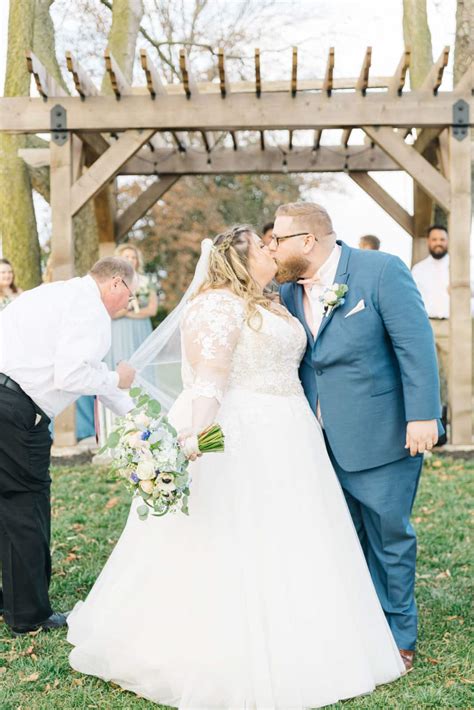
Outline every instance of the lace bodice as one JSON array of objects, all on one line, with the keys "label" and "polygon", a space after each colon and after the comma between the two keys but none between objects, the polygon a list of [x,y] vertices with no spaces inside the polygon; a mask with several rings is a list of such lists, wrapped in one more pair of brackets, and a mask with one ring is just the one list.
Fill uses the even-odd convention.
[{"label": "lace bodice", "polygon": [[185,389],[193,389],[193,397],[209,397],[221,401],[226,390],[236,388],[274,395],[304,395],[298,376],[298,367],[306,346],[306,335],[300,323],[293,316],[283,317],[259,307],[261,326],[257,331],[245,322],[244,305],[242,300],[225,291],[216,290],[200,295],[189,304],[182,321],[183,367],[183,381]]}]

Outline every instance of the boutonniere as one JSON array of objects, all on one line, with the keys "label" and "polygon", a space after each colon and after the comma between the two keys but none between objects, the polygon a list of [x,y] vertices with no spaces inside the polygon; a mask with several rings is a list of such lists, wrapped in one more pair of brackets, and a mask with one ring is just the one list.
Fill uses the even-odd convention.
[{"label": "boutonniere", "polygon": [[325,317],[329,317],[334,309],[344,304],[345,301],[344,297],[348,290],[348,285],[335,283],[330,287],[326,288],[319,299],[323,304]]}]

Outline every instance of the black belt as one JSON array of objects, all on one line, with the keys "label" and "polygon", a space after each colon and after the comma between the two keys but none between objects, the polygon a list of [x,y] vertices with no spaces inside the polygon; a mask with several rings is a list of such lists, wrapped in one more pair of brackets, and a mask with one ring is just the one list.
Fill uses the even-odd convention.
[{"label": "black belt", "polygon": [[8,376],[3,373],[0,373],[0,385],[9,389],[15,392],[23,395],[29,399],[32,403],[34,407],[36,412],[38,413],[49,422],[51,421],[49,417],[45,413],[24,391],[17,382],[16,382]]}]

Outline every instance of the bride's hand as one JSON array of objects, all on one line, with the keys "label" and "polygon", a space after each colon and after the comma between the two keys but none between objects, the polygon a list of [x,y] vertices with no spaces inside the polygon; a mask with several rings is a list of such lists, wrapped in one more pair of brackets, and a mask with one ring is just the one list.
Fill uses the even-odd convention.
[{"label": "bride's hand", "polygon": [[195,461],[202,454],[199,452],[197,436],[191,429],[186,429],[179,432],[178,437],[178,441],[186,457],[191,461]]}]

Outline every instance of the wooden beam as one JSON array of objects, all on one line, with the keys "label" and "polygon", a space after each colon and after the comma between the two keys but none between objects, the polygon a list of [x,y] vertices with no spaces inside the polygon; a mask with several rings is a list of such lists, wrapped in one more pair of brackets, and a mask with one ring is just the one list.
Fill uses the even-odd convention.
[{"label": "wooden beam", "polygon": [[[263,152],[254,146],[242,146],[237,155],[234,148],[219,148],[212,152],[212,164],[208,164],[208,157],[200,151],[189,151],[183,155],[178,155],[171,148],[158,148],[153,151],[144,148],[121,167],[118,174],[123,175],[153,175],[164,172],[174,175],[277,173],[281,172],[282,149],[277,147],[269,147]],[[400,171],[399,166],[378,147],[362,151],[360,146],[349,146],[346,150],[338,146],[320,147],[317,157],[312,146],[295,146],[289,161],[289,172],[296,172],[385,171]],[[50,148],[22,149],[17,152],[31,167],[42,167],[50,164]]]},{"label": "wooden beam", "polygon": [[99,91],[87,72],[83,68],[70,51],[66,51],[66,62],[68,71],[72,74],[76,90],[83,100],[84,99],[89,96],[95,96],[99,95]]},{"label": "wooden beam", "polygon": [[46,100],[50,97],[60,97],[67,96],[67,93],[55,80],[32,51],[27,51],[26,56],[27,65],[29,73],[33,75],[38,92],[42,98]]},{"label": "wooden beam", "polygon": [[148,54],[146,50],[142,48],[140,51],[140,60],[141,66],[145,74],[148,90],[152,99],[155,99],[157,95],[166,95],[167,92],[158,72]]},{"label": "wooden beam", "polygon": [[162,175],[140,194],[138,198],[125,210],[118,217],[116,224],[116,240],[120,241],[140,218],[141,219],[146,213],[178,180],[180,176],[174,176]]},{"label": "wooden beam", "polygon": [[473,366],[470,270],[471,200],[471,156],[469,135],[459,141],[455,136],[451,127],[449,136],[450,168],[451,207],[448,223],[450,242],[450,339],[448,391],[451,414],[451,443],[455,445],[472,445],[472,370]]},{"label": "wooden beam", "polygon": [[411,146],[407,145],[401,136],[388,127],[375,128],[370,126],[363,126],[363,129],[372,140],[378,145],[414,179],[426,193],[446,211],[449,211],[450,201],[450,193],[448,181],[424,158]]},{"label": "wooden beam", "polygon": [[230,92],[230,86],[226,76],[225,66],[224,49],[218,49],[218,69],[219,73],[220,89],[222,98],[226,98],[226,97]]},{"label": "wooden beam", "polygon": [[[231,148],[221,148],[212,150],[212,162],[208,163],[208,155],[201,151],[188,150],[186,154],[179,155],[171,149],[158,150],[153,153],[145,148],[120,169],[119,174],[132,174],[152,175],[159,173],[182,175],[277,173],[282,173],[282,155],[286,148],[268,146],[262,151],[260,146],[242,146],[237,152]],[[321,146],[317,152],[311,146],[307,147],[294,146],[292,151],[287,156],[288,172],[322,172],[361,171],[399,171],[399,166],[383,151],[377,147],[365,151],[359,146],[349,146],[346,150],[339,146]]]},{"label": "wooden beam", "polygon": [[110,144],[101,134],[97,133],[90,133],[78,131],[77,136],[91,149],[94,154],[98,157],[104,153],[110,148]]},{"label": "wooden beam", "polygon": [[327,96],[330,97],[333,89],[333,76],[335,61],[335,51],[334,47],[330,47],[329,51],[328,56],[325,75],[323,83],[323,91],[325,91]]},{"label": "wooden beam", "polygon": [[116,98],[118,101],[123,96],[132,94],[132,90],[131,87],[120,68],[118,63],[114,58],[109,48],[107,48],[104,55],[106,68],[107,73],[108,73],[112,88]]},{"label": "wooden beam", "polygon": [[402,95],[408,69],[410,65],[411,55],[411,48],[405,48],[396,70],[389,84],[387,93],[391,96],[400,96]]},{"label": "wooden beam", "polygon": [[297,85],[297,79],[298,57],[298,51],[297,47],[293,47],[292,52],[292,59],[291,82],[291,93],[292,97],[296,96],[298,86]]},{"label": "wooden beam", "polygon": [[[211,131],[340,128],[359,126],[430,127],[452,125],[453,92],[440,92],[436,98],[424,92],[410,92],[403,99],[387,97],[385,92],[370,93],[364,98],[349,93],[335,94],[329,100],[320,93],[306,94],[303,100],[297,102],[288,94],[263,94],[258,102],[253,94],[237,94],[233,92],[224,102],[219,95],[198,95],[190,102],[186,102],[183,96],[160,96],[160,111],[147,95],[129,95],[126,102],[118,102],[112,97],[101,96],[91,97],[84,103],[77,97],[63,97],[60,103],[67,112],[67,127],[71,131],[116,132],[130,129],[151,128],[158,130],[207,130]],[[51,131],[49,107],[39,98],[22,97],[0,98],[0,129],[15,133]],[[474,98],[466,97],[468,105],[474,112]]]},{"label": "wooden beam", "polygon": [[181,49],[179,55],[179,60],[183,83],[184,90],[187,98],[190,99],[192,95],[198,95],[199,93],[198,86],[190,68],[188,55],[184,49]]},{"label": "wooden beam", "polygon": [[111,180],[113,179],[120,169],[154,134],[154,130],[147,130],[139,131],[131,130],[125,132],[123,136],[102,155],[72,187],[71,206],[71,216],[75,214]]},{"label": "wooden beam", "polygon": [[366,172],[349,172],[349,176],[371,197],[386,211],[410,236],[414,237],[414,218],[377,182]]},{"label": "wooden beam", "polygon": [[464,74],[460,79],[452,91],[457,94],[472,94],[474,91],[474,63],[471,59],[471,63]]},{"label": "wooden beam", "polygon": [[260,98],[262,89],[261,75],[260,58],[260,49],[255,49],[255,89],[257,98]]},{"label": "wooden beam", "polygon": [[423,154],[428,147],[440,134],[444,129],[443,127],[438,127],[434,128],[426,128],[418,132],[418,134],[414,144],[414,148],[418,153]]},{"label": "wooden beam", "polygon": [[424,80],[420,90],[431,91],[436,96],[442,82],[443,74],[449,60],[450,46],[445,46],[438,60],[433,66]]}]

